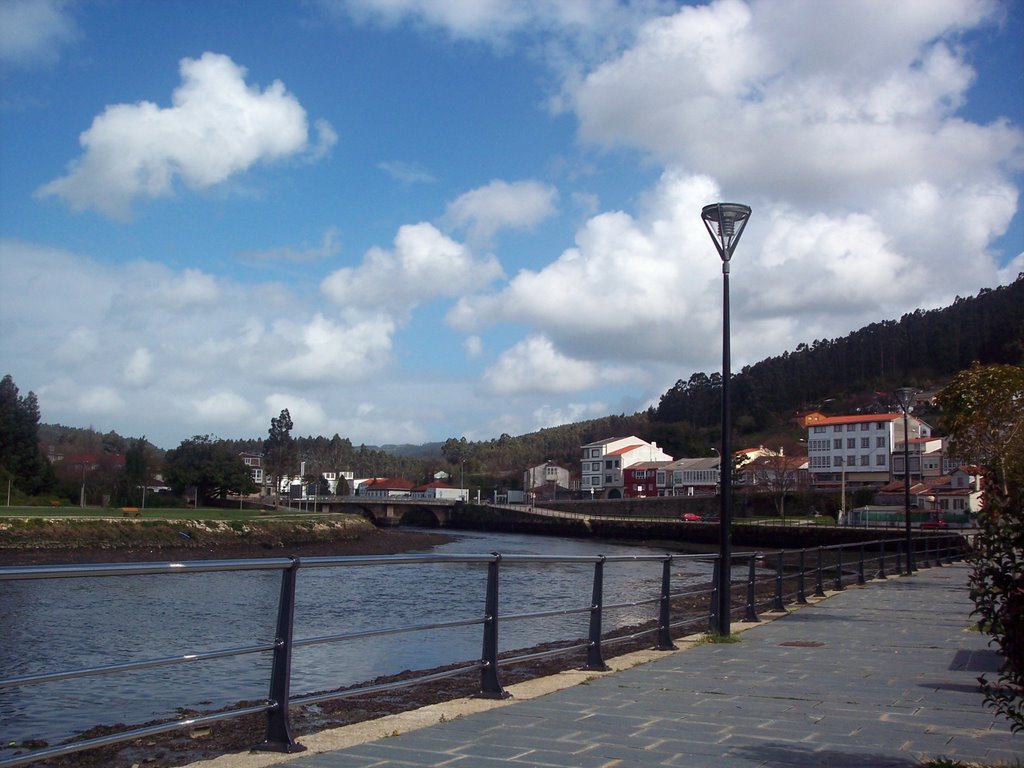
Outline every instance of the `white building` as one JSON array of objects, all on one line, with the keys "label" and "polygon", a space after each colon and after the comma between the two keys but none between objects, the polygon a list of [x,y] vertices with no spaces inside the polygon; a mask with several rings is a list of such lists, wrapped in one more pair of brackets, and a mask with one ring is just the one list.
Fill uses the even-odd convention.
[{"label": "white building", "polygon": [[[892,476],[891,460],[895,447],[903,444],[903,413],[889,413],[826,417],[808,425],[807,440],[810,477],[812,484],[838,486],[843,483],[857,485],[889,482]],[[931,427],[924,422],[910,415],[908,421],[910,441],[931,437]]]},{"label": "white building", "polygon": [[654,443],[648,443],[634,436],[622,438],[611,438],[582,446],[581,473],[581,490],[584,495],[589,494],[594,498],[623,498],[624,494],[623,470],[627,467],[640,463],[659,462],[669,462],[673,459]]}]

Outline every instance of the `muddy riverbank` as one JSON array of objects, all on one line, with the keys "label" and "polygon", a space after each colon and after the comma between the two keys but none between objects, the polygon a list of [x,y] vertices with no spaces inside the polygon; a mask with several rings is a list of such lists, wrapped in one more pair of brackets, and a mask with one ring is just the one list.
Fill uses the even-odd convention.
[{"label": "muddy riverbank", "polygon": [[123,520],[59,518],[8,519],[0,521],[0,565],[38,565],[43,564],[251,558],[257,557],[395,554],[425,550],[449,540],[450,536],[441,533],[377,528],[362,518],[344,515],[329,519],[283,521]]}]

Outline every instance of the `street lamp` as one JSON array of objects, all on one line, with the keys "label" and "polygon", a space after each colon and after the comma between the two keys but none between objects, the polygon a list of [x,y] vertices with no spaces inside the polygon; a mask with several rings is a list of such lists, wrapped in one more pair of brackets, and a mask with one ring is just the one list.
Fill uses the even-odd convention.
[{"label": "street lamp", "polygon": [[916,392],[912,387],[901,387],[896,390],[894,394],[903,412],[904,434],[904,483],[905,509],[906,557],[906,574],[911,575],[916,570],[911,525],[910,506],[909,427],[909,412],[911,408],[911,403]]},{"label": "street lamp", "polygon": [[733,203],[718,203],[703,206],[701,217],[722,261],[723,285],[723,353],[722,376],[722,446],[720,456],[720,472],[721,500],[719,545],[719,568],[717,590],[716,630],[720,636],[730,636],[731,588],[731,557],[732,465],[730,399],[729,391],[730,379],[730,324],[729,285],[730,261],[751,214],[751,208],[745,205]]}]

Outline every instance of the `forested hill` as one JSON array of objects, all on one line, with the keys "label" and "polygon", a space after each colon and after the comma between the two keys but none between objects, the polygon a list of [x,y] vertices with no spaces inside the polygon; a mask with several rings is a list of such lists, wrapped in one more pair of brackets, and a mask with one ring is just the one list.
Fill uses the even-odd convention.
[{"label": "forested hill", "polygon": [[[828,398],[838,398],[876,389],[886,391],[902,384],[927,389],[970,366],[972,362],[1020,364],[1024,361],[1024,272],[1012,284],[994,289],[985,289],[973,298],[957,298],[951,306],[935,310],[918,310],[897,320],[877,322],[841,338],[798,345],[797,349],[743,368],[732,380],[732,397],[735,426],[741,433],[762,430]],[[721,374],[696,373],[664,394],[651,417],[652,421],[687,425],[697,429],[716,426],[720,419]]]}]

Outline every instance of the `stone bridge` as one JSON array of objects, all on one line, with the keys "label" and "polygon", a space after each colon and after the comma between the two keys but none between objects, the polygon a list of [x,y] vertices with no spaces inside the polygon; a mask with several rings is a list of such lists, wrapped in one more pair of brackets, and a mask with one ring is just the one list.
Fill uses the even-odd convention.
[{"label": "stone bridge", "polygon": [[317,501],[316,506],[317,510],[327,513],[340,512],[363,515],[380,527],[391,527],[400,525],[403,521],[410,522],[408,518],[418,518],[414,521],[422,524],[424,515],[432,515],[438,526],[445,527],[449,524],[454,506],[459,503],[453,500],[399,497],[393,498],[344,497],[340,498],[329,497]]}]

